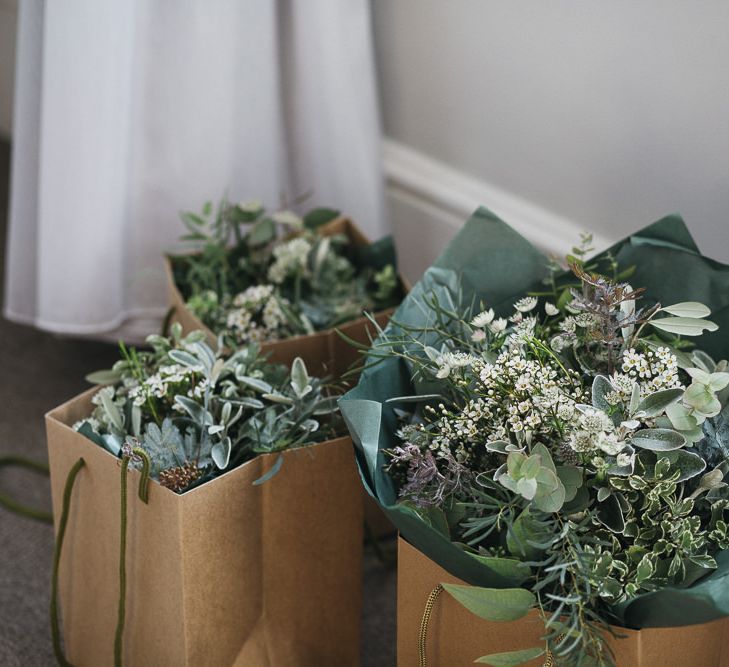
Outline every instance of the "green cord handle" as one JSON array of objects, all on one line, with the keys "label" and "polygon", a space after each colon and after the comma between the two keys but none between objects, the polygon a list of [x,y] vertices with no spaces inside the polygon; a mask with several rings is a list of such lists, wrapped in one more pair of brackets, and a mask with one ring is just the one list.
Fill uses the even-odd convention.
[{"label": "green cord handle", "polygon": [[[114,646],[114,667],[122,667],[122,651],[126,606],[126,546],[127,524],[127,486],[126,481],[129,464],[132,459],[141,461],[142,467],[138,491],[139,498],[143,503],[148,503],[148,486],[150,471],[150,461],[148,455],[140,448],[130,448],[124,451],[121,463],[120,508],[120,548],[119,571],[119,598],[117,623]],[[73,667],[64,654],[61,645],[61,637],[58,612],[58,577],[60,561],[70,507],[71,498],[76,478],[80,470],[85,464],[84,459],[80,458],[69,471],[64,490],[62,510],[55,547],[53,566],[50,614],[54,653],[60,667]]]},{"label": "green cord handle", "polygon": [[150,461],[146,452],[138,447],[123,449],[120,493],[121,503],[120,528],[119,585],[119,592],[118,615],[114,646],[114,667],[122,667],[123,636],[125,623],[126,605],[126,547],[127,525],[127,472],[129,464],[132,459],[141,460],[142,467],[138,490],[139,499],[146,504],[148,500],[148,483],[150,471]]},{"label": "green cord handle", "polygon": [[67,661],[62,648],[58,612],[58,578],[59,566],[70,506],[71,496],[77,475],[85,463],[84,458],[80,458],[69,471],[66,482],[63,497],[62,512],[59,523],[54,552],[50,609],[51,628],[54,652],[58,664],[62,667],[73,667],[71,663]]},{"label": "green cord handle", "polygon": [[[17,501],[8,495],[4,494],[0,494],[0,505],[17,514],[25,517],[47,523],[52,523],[53,519],[52,513],[25,505]],[[25,468],[40,475],[49,476],[49,469],[46,464],[28,459],[23,457],[10,455],[0,457],[0,467],[15,466]]]}]

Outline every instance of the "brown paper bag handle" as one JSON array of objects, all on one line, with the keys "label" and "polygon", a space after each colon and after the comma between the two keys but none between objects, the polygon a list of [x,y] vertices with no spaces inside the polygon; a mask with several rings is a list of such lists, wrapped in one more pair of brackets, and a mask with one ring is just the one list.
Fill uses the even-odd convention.
[{"label": "brown paper bag handle", "polygon": [[418,644],[419,667],[427,667],[427,658],[426,654],[427,642],[427,632],[430,619],[434,606],[440,593],[444,590],[442,585],[438,584],[431,592],[428,597],[424,609],[419,631]]},{"label": "brown paper bag handle", "polygon": [[[120,507],[120,546],[119,569],[119,598],[117,623],[114,646],[114,667],[122,667],[122,652],[126,605],[126,545],[127,523],[127,473],[130,461],[133,459],[141,462],[142,467],[138,490],[138,496],[143,503],[148,503],[148,485],[150,470],[150,461],[148,455],[140,448],[124,448],[121,464]],[[53,565],[50,615],[54,654],[60,667],[74,667],[66,658],[61,646],[58,610],[58,577],[60,561],[70,507],[72,492],[78,473],[85,464],[84,458],[80,458],[69,471],[64,489],[62,509],[56,540]]]},{"label": "brown paper bag handle", "polygon": [[[427,633],[430,619],[435,604],[441,592],[444,590],[442,585],[438,584],[431,592],[427,598],[421,621],[419,632],[418,643],[419,667],[427,667]],[[551,650],[547,649],[543,667],[556,667],[553,654]],[[562,637],[560,635],[558,642]]]}]

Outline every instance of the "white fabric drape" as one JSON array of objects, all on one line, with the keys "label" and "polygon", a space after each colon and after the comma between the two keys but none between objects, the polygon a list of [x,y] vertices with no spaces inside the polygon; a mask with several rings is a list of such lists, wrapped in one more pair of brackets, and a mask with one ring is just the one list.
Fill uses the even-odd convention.
[{"label": "white fabric drape", "polygon": [[10,221],[8,240],[5,313],[8,318],[57,332],[81,334],[107,333],[130,321],[160,317],[166,303],[160,255],[173,247],[182,230],[177,211],[199,208],[204,200],[259,198],[273,206],[311,191],[307,206],[329,205],[347,212],[374,238],[385,231],[378,117],[368,0],[132,0],[41,2],[20,2]]}]

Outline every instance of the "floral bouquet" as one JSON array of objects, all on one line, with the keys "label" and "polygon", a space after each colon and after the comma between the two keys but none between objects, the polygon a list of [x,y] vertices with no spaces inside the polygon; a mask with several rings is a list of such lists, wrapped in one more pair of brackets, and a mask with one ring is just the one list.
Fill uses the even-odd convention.
[{"label": "floral bouquet", "polygon": [[203,332],[194,332],[183,338],[179,324],[173,324],[170,338],[154,335],[146,338],[151,350],[139,351],[120,345],[122,358],[111,369],[90,374],[89,381],[105,385],[90,399],[95,408],[91,414],[75,423],[73,428],[117,456],[136,451],[133,462],[141,468],[145,456],[149,461],[151,478],[179,493],[204,483],[260,454],[277,453],[273,471],[283,463],[282,451],[334,438],[341,433],[342,426],[336,418],[336,396],[327,393],[327,386],[321,379],[309,377],[304,361],[296,358],[290,371],[281,365],[267,363],[256,344],[245,345],[229,356],[214,352],[207,344]]},{"label": "floral bouquet", "polygon": [[95,373],[88,379],[103,385],[81,395],[47,415],[49,459],[57,535],[53,598],[54,642],[60,663],[69,665],[61,650],[56,603],[63,611],[65,649],[71,664],[352,664],[357,662],[361,589],[362,498],[348,437],[340,437],[343,427],[329,383],[310,376],[302,359],[295,360],[291,368],[268,362],[254,343],[230,353],[212,350],[199,330],[183,337],[179,324],[172,324],[171,337],[149,336],[147,349],[138,351],[121,345],[121,358],[111,370]]},{"label": "floral bouquet", "polygon": [[[363,481],[407,541],[469,587],[444,583],[444,589],[469,609],[489,620],[515,620],[538,612],[542,640],[477,660],[490,665],[522,664],[547,655],[545,664],[614,665],[612,640],[621,630],[698,624],[729,615],[729,485],[729,363],[729,343],[715,331],[729,324],[729,268],[702,257],[679,218],[667,217],[589,260],[589,237],[567,259],[567,267],[546,258],[489,212],[480,208],[408,297],[374,344],[358,386],[339,402],[354,439]],[[433,600],[429,600],[421,629],[420,658],[424,660],[425,634]]]},{"label": "floral bouquet", "polygon": [[210,203],[205,204],[201,215],[187,212],[181,217],[189,232],[181,238],[193,244],[193,253],[169,258],[174,286],[190,314],[233,349],[245,343],[277,341],[327,330],[362,316],[363,311],[381,311],[398,305],[404,290],[396,273],[394,247],[390,237],[369,245],[352,223],[340,217],[336,210],[316,209],[301,217],[288,210],[267,214],[259,202],[233,204],[223,201],[215,214]]}]

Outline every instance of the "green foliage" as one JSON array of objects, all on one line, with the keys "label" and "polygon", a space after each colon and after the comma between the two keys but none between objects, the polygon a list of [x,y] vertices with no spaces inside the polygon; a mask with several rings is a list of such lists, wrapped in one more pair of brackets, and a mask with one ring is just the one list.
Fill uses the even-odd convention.
[{"label": "green foliage", "polygon": [[[163,482],[174,477],[174,490],[181,491],[193,483],[203,483],[223,471],[243,463],[260,453],[279,452],[325,440],[341,432],[341,423],[335,419],[336,399],[322,380],[310,377],[302,360],[295,359],[290,373],[282,366],[266,363],[255,345],[246,346],[229,355],[210,349],[200,331],[182,338],[179,326],[174,326],[171,338],[151,335],[147,341],[152,350],[138,351],[121,345],[122,357],[112,370],[92,375],[97,381],[118,378],[115,383],[101,388],[92,400],[96,407],[91,416],[75,425],[80,432],[118,456],[125,442],[141,447],[150,457],[152,477]],[[278,461],[270,476],[281,466]]]},{"label": "green foliage", "polygon": [[524,664],[545,654],[544,648],[536,648],[513,651],[482,656],[475,661],[477,663],[490,665],[493,667],[513,667]]},{"label": "green foliage", "polygon": [[396,305],[403,294],[395,269],[392,239],[384,239],[362,251],[345,235],[322,236],[320,228],[337,217],[339,212],[329,209],[314,209],[301,218],[287,209],[268,215],[259,202],[235,204],[223,200],[215,213],[208,202],[201,215],[184,212],[181,217],[189,232],[181,238],[192,244],[193,252],[172,258],[175,280],[191,312],[234,347],[253,341],[274,340],[330,328],[362,315],[363,311],[381,309]]},{"label": "green foliage", "polygon": [[566,495],[565,487],[556,473],[556,469],[548,450],[542,444],[537,444],[532,449],[532,455],[526,455],[519,451],[509,452],[504,472],[496,472],[496,479],[508,489],[520,495],[525,499],[532,502],[535,508],[544,512],[557,512],[563,505]]},{"label": "green foliage", "polygon": [[[464,300],[459,283],[445,277],[432,294],[423,294],[416,307],[426,314],[416,326],[405,317],[381,331],[369,355],[370,367],[395,356],[411,371],[412,394],[393,399],[402,423],[387,465],[403,502],[425,522],[488,566],[507,556],[529,567],[521,589],[533,595],[545,624],[545,642],[558,664],[615,664],[603,638],[608,624],[616,620],[618,606],[640,595],[669,587],[688,587],[716,567],[716,553],[729,547],[729,488],[725,479],[729,470],[729,363],[715,360],[680,337],[714,330],[707,307],[695,302],[640,307],[645,291],[620,282],[630,275],[608,261],[613,277],[597,275],[578,247],[570,260],[579,284],[561,285],[553,276],[547,279],[548,291],[514,300],[512,310]],[[473,589],[454,597],[485,618],[499,607],[491,592]],[[486,664],[519,664],[519,652],[482,657]]]},{"label": "green foliage", "polygon": [[462,605],[481,618],[491,621],[512,621],[524,617],[536,604],[536,597],[529,591],[523,588],[499,589],[460,585],[444,583],[443,588]]}]

